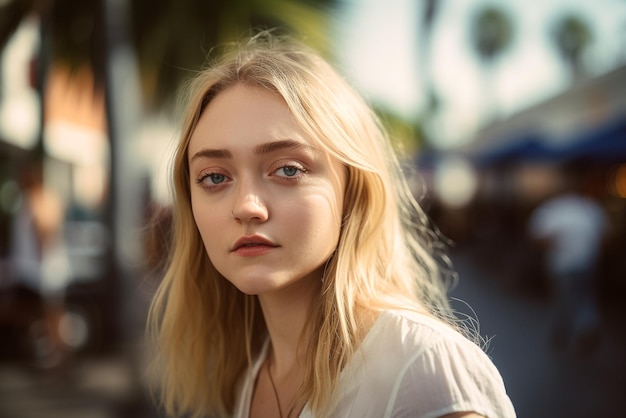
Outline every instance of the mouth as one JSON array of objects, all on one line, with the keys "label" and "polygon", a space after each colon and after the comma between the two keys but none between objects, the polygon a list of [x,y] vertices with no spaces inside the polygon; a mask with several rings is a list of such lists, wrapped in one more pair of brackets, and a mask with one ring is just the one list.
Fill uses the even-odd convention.
[{"label": "mouth", "polygon": [[232,247],[230,252],[241,253],[250,253],[251,251],[268,250],[279,247],[279,245],[261,236],[255,235],[251,236],[245,236],[236,241]]}]

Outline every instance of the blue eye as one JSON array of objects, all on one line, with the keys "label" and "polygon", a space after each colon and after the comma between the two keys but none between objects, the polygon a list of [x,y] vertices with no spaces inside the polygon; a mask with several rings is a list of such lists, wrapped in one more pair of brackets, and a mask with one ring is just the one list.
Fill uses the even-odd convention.
[{"label": "blue eye", "polygon": [[295,167],[291,166],[286,166],[280,168],[285,176],[289,177],[293,177],[294,176],[298,173],[299,169]]},{"label": "blue eye", "polygon": [[307,173],[307,170],[300,164],[296,162],[291,162],[287,163],[284,163],[273,170],[273,175],[286,180],[295,180],[300,179],[303,174]]},{"label": "blue eye", "polygon": [[212,188],[217,186],[225,182],[227,178],[224,174],[216,173],[208,173],[201,176],[197,179],[197,183],[201,185],[206,188]]},{"label": "blue eye", "polygon": [[214,184],[219,184],[225,181],[225,179],[226,179],[224,175],[216,173],[214,173],[207,175],[206,178],[210,179],[211,183]]},{"label": "blue eye", "polygon": [[307,173],[307,169],[300,164],[295,162],[290,162],[278,167],[273,171],[273,175],[285,181],[299,181],[303,175]]}]

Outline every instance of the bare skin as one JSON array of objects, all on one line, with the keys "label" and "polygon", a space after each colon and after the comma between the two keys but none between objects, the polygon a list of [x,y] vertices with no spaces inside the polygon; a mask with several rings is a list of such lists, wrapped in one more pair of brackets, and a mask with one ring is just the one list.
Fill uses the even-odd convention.
[{"label": "bare skin", "polygon": [[[259,295],[259,300],[263,311],[271,341],[270,351],[267,359],[260,371],[257,380],[251,405],[250,418],[281,417],[285,418],[298,416],[305,404],[304,400],[296,401],[296,395],[302,375],[302,365],[304,361],[304,351],[299,343],[301,334],[304,330],[307,309],[320,282],[319,276],[305,281],[301,281],[287,288],[272,294]],[[275,394],[272,380],[276,390]]]}]

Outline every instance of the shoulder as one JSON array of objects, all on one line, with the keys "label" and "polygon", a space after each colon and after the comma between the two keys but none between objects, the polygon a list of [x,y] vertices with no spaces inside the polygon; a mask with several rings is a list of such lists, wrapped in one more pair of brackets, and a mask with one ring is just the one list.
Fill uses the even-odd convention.
[{"label": "shoulder", "polygon": [[394,310],[394,311],[383,311],[371,331],[371,339],[380,341],[382,337],[392,345],[400,346],[407,355],[417,357],[429,351],[446,350],[447,347],[455,346],[460,350],[468,350],[481,356],[485,355],[479,346],[471,341],[450,325],[436,318],[418,312]]},{"label": "shoulder", "polygon": [[384,352],[393,353],[398,367],[403,367],[414,372],[418,371],[426,377],[430,376],[431,381],[439,378],[444,380],[447,376],[440,372],[439,368],[448,368],[452,366],[476,374],[481,373],[491,375],[495,378],[501,380],[499,373],[489,358],[479,345],[469,339],[452,326],[428,315],[407,311],[384,311],[372,331],[371,350],[380,354]]},{"label": "shoulder", "polygon": [[[422,314],[402,311],[387,311],[382,313],[363,346],[365,363],[363,372],[371,376],[362,376],[367,380],[373,379],[380,390],[381,385],[388,388],[388,411],[408,411],[408,416],[437,416],[460,411],[473,411],[489,417],[506,417],[515,416],[501,377],[493,363],[480,347],[450,326],[434,318]],[[437,411],[440,415],[428,415]],[[398,416],[394,412],[389,416]]]},{"label": "shoulder", "polygon": [[418,314],[399,312],[392,312],[387,314],[381,319],[388,324],[384,327],[388,338],[395,341],[402,346],[402,356],[407,375],[404,382],[408,385],[418,384],[423,387],[426,381],[429,386],[445,388],[461,383],[469,383],[466,379],[473,381],[489,381],[499,385],[502,384],[502,379],[494,364],[480,346],[467,338],[454,328],[434,318]]}]

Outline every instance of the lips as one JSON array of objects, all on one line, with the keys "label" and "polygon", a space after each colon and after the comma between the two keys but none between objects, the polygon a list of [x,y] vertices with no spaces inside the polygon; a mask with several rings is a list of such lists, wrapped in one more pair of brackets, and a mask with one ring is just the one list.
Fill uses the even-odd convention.
[{"label": "lips", "polygon": [[251,235],[249,236],[244,236],[237,240],[230,251],[241,255],[259,255],[279,246],[279,245],[261,236],[257,235]]}]

